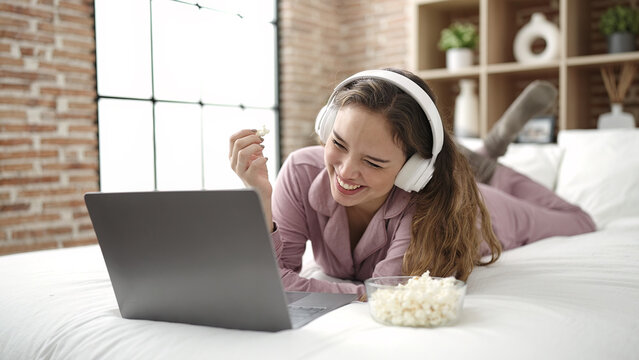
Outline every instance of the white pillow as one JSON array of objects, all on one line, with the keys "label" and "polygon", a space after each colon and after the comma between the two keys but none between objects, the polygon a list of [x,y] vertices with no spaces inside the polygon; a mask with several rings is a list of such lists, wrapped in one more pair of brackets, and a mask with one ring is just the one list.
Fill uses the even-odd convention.
[{"label": "white pillow", "polygon": [[556,191],[562,198],[579,206],[590,214],[598,227],[603,228],[615,220],[628,217],[639,217],[639,129],[600,129],[598,130],[567,130],[559,132],[558,141],[559,146],[564,149],[564,155],[559,170]]},{"label": "white pillow", "polygon": [[499,162],[529,177],[549,189],[554,190],[563,153],[563,150],[556,144],[510,144],[506,153],[498,159]]},{"label": "white pillow", "polygon": [[[514,143],[509,145],[506,153],[498,159],[499,163],[507,166],[527,176],[551,190],[554,190],[559,167],[561,161],[563,150],[556,144],[528,144]],[[458,141],[469,149],[474,150],[478,149],[483,143],[480,139],[474,138],[458,138]]]}]

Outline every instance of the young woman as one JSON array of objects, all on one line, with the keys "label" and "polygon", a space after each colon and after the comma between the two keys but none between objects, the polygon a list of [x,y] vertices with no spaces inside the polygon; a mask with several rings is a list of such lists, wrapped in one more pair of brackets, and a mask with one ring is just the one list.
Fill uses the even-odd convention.
[{"label": "young woman", "polygon": [[[458,147],[442,125],[432,92],[423,80],[408,72],[394,69],[360,72],[338,85],[318,119],[316,129],[324,145],[301,149],[291,154],[283,165],[273,189],[269,182],[260,138],[255,130],[243,130],[231,136],[229,156],[232,168],[245,183],[259,193],[279,263],[282,280],[287,290],[354,293],[365,294],[364,285],[303,278],[299,274],[307,240],[311,241],[316,263],[331,277],[360,281],[371,277],[395,275],[420,275],[429,269],[432,276],[454,276],[465,281],[475,265],[490,264],[497,260],[502,249],[509,249],[553,235],[571,235],[595,230],[594,224],[587,214],[523,175],[496,163],[495,158],[502,154],[523,124],[542,107],[546,108],[557,92],[546,83],[536,82],[524,91],[491,131],[480,154]],[[480,261],[483,255],[490,255],[485,262]]]}]

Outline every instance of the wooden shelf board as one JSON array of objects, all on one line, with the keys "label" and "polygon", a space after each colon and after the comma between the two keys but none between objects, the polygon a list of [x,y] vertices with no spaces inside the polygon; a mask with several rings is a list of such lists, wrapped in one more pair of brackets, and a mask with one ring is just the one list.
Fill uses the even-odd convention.
[{"label": "wooden shelf board", "polygon": [[460,69],[455,71],[451,71],[445,68],[441,69],[423,70],[419,71],[418,75],[422,78],[430,80],[454,80],[463,78],[474,77],[479,77],[480,71],[480,66],[473,66],[468,68]]},{"label": "wooden shelf board", "polygon": [[453,1],[447,0],[415,0],[415,4],[419,6],[419,5],[423,5],[434,6],[434,8],[455,9],[472,7],[479,6],[479,0],[457,0]]},{"label": "wooden shelf board", "polygon": [[550,62],[534,64],[524,64],[516,62],[505,63],[495,64],[491,64],[486,67],[488,74],[507,74],[541,72],[543,73],[548,72],[559,71],[560,62],[559,60],[555,60]]},{"label": "wooden shelf board", "polygon": [[597,67],[602,65],[606,65],[627,62],[639,62],[639,50],[634,52],[621,53],[609,54],[602,54],[582,56],[570,57],[566,59],[566,65],[572,67]]}]

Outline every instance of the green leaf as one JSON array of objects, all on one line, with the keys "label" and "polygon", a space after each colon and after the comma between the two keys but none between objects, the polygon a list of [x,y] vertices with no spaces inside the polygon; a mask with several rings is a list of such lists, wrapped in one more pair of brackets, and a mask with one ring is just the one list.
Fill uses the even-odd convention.
[{"label": "green leaf", "polygon": [[476,47],[478,40],[478,34],[477,29],[472,23],[453,23],[447,28],[442,30],[440,39],[438,46],[441,50],[445,51],[452,48],[468,48],[473,49]]},{"label": "green leaf", "polygon": [[637,9],[626,6],[616,5],[616,6],[608,8],[602,15],[600,19],[599,26],[601,33],[607,36],[616,32],[630,32],[634,34],[639,34],[639,12]]}]

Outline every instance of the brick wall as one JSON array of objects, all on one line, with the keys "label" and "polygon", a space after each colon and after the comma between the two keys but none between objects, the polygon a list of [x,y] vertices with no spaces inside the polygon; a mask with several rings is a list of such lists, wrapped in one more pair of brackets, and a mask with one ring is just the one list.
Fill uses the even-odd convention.
[{"label": "brick wall", "polygon": [[408,68],[410,57],[408,46],[409,42],[409,32],[412,27],[412,21],[410,17],[410,9],[413,2],[409,0],[352,0],[340,2],[339,11],[341,15],[340,22],[340,28],[341,40],[339,48],[340,60],[339,67],[343,78],[362,70],[390,67]]},{"label": "brick wall", "polygon": [[336,73],[338,62],[338,46],[340,39],[340,26],[338,12],[336,6],[338,0],[279,0],[280,85],[279,83],[281,111],[280,116],[280,131],[282,160],[287,156],[291,151],[314,143],[313,123],[315,115],[325,102],[332,85],[339,77]]},{"label": "brick wall", "polygon": [[280,66],[281,148],[282,160],[295,149],[317,143],[313,131],[315,116],[325,103],[335,85],[346,77],[358,71],[392,66],[406,68],[409,61],[408,36],[411,24],[410,17],[410,0],[279,0],[280,20]]},{"label": "brick wall", "polygon": [[0,5],[0,254],[40,249],[72,246],[96,242],[82,198],[84,192],[98,190],[98,167],[95,89],[95,60],[93,22],[93,1],[73,0],[1,0]]}]

